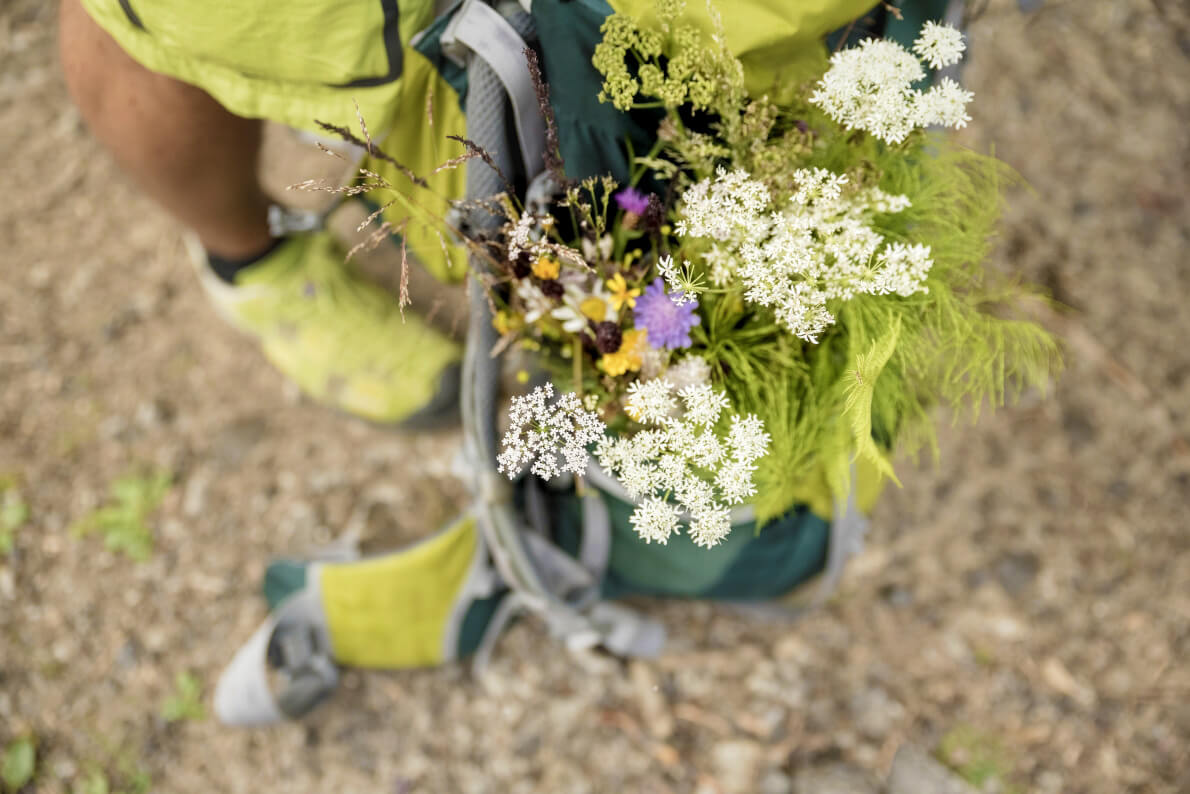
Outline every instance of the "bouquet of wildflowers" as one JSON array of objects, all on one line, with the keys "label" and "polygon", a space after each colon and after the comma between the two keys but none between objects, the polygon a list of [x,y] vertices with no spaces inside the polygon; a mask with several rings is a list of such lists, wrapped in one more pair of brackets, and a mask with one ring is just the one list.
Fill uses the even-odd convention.
[{"label": "bouquet of wildflowers", "polygon": [[653,149],[636,156],[626,185],[605,176],[572,183],[556,177],[552,197],[523,206],[505,196],[501,232],[475,242],[493,268],[480,276],[489,295],[502,349],[529,351],[550,382],[513,399],[498,466],[506,475],[582,476],[594,465],[619,482],[636,505],[631,524],[645,541],[662,543],[682,531],[700,546],[713,547],[731,531],[731,508],[748,503],[760,523],[782,515],[797,502],[807,480],[822,482],[836,500],[845,498],[857,459],[882,476],[894,477],[889,455],[899,445],[913,450],[933,441],[932,410],[940,403],[973,411],[1027,385],[1043,385],[1057,363],[1056,344],[1044,330],[1012,313],[1020,289],[983,267],[1007,171],[997,160],[958,148],[926,127],[963,127],[972,95],[947,78],[922,90],[927,71],[959,62],[965,49],[962,35],[951,27],[927,23],[911,50],[889,41],[868,40],[835,54],[802,86],[786,86],[777,99],[748,92],[743,65],[729,52],[721,32],[707,36],[680,20],[681,2],[661,0],[657,24],[647,28],[618,13],[607,18],[592,62],[605,79],[600,99],[625,112],[651,108],[660,120]]}]

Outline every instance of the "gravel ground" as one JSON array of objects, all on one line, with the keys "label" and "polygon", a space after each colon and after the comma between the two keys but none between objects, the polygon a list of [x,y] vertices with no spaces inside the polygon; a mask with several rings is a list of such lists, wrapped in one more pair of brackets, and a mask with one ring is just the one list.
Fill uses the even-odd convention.
[{"label": "gravel ground", "polygon": [[[128,184],[88,136],[65,94],[54,58],[54,11],[30,0],[0,5],[0,227],[5,274],[0,283],[0,475],[30,511],[10,554],[0,557],[0,744],[31,734],[38,744],[38,777],[32,791],[128,791],[211,792],[869,792],[888,774],[899,747],[925,764],[933,753],[986,792],[1169,792],[1190,790],[1190,570],[1186,510],[1190,503],[1190,352],[1187,176],[1190,172],[1190,15],[1175,1],[1050,2],[1029,16],[996,1],[973,26],[968,84],[978,95],[965,141],[1013,163],[1032,187],[1013,191],[998,263],[1046,286],[1071,310],[1046,319],[1068,341],[1068,369],[1049,393],[942,432],[940,466],[902,461],[904,489],[889,491],[876,512],[870,542],[833,603],[793,625],[760,621],[724,607],[691,603],[646,604],[673,634],[668,652],[655,662],[627,664],[559,653],[538,624],[523,620],[502,639],[484,684],[460,666],[416,672],[349,674],[335,700],[304,722],[255,731],[227,731],[209,717],[167,721],[160,714],[179,673],[190,672],[208,693],[222,665],[265,615],[256,587],[266,560],[328,541],[364,508],[383,538],[415,536],[409,517],[445,514],[458,493],[449,475],[453,435],[401,436],[331,413],[303,401],[239,336],[218,322],[184,261],[178,228]],[[114,477],[140,466],[169,470],[174,484],[152,520],[156,550],[140,564],[70,533],[71,524],[103,501]],[[907,792],[941,791],[912,776]]]}]

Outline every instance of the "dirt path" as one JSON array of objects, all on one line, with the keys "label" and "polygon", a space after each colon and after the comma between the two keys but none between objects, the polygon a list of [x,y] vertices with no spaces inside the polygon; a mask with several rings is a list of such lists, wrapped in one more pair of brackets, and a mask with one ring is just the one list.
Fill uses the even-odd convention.
[{"label": "dirt path", "polygon": [[[184,261],[178,229],[129,186],[87,135],[66,96],[55,66],[53,11],[29,0],[0,6],[0,243],[0,477],[29,509],[10,554],[0,554],[0,745],[31,732],[39,743],[38,792],[70,791],[101,774],[115,790],[185,792],[789,792],[807,770],[836,760],[882,775],[902,741],[937,751],[989,792],[1152,792],[1190,791],[1190,544],[1186,535],[1190,490],[1189,206],[1190,38],[1187,14],[1172,2],[1053,2],[1028,18],[1000,1],[973,27],[969,84],[978,95],[967,141],[1009,160],[1033,186],[1013,193],[998,259],[1073,307],[1059,323],[1070,341],[1068,370],[1052,392],[943,433],[940,468],[902,463],[905,490],[887,494],[876,515],[869,545],[834,604],[793,627],[753,622],[730,610],[696,603],[650,606],[674,634],[670,652],[658,662],[628,666],[566,657],[533,622],[522,622],[501,641],[486,690],[459,667],[399,674],[350,674],[337,698],[305,723],[252,732],[224,731],[209,718],[167,722],[159,716],[179,673],[190,672],[209,691],[223,663],[265,615],[256,587],[268,557],[328,541],[366,497],[380,501],[379,523],[449,508],[451,437],[402,438],[326,412],[298,398],[254,351],[216,319]],[[70,525],[105,500],[112,479],[139,466],[169,471],[175,482],[153,519],[155,550],[141,565],[70,533]]]}]

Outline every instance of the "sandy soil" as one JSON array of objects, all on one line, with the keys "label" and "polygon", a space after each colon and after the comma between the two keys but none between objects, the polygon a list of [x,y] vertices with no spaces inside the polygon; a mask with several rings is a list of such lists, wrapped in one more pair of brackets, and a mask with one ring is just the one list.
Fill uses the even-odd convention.
[{"label": "sandy soil", "polygon": [[[669,653],[655,662],[626,665],[559,654],[539,625],[523,620],[500,643],[486,688],[460,667],[390,674],[350,674],[337,698],[303,723],[250,732],[224,730],[210,718],[167,722],[159,715],[179,672],[191,671],[208,691],[231,652],[264,617],[257,587],[266,560],[329,541],[367,499],[379,503],[380,531],[416,533],[407,516],[448,509],[453,436],[399,436],[322,410],[297,396],[248,344],[217,320],[184,260],[178,228],[126,182],[87,134],[66,96],[54,59],[54,11],[30,0],[0,5],[0,242],[0,470],[30,509],[9,556],[0,556],[0,743],[32,733],[39,747],[38,792],[68,791],[99,773],[116,789],[178,792],[782,792],[807,790],[806,773],[835,762],[882,777],[902,742],[932,750],[991,792],[1169,792],[1190,790],[1190,572],[1190,346],[1187,176],[1190,172],[1190,16],[1174,1],[1052,2],[1028,17],[999,1],[974,25],[968,82],[978,96],[967,142],[996,149],[1032,186],[1013,192],[998,263],[1047,286],[1072,310],[1049,321],[1068,339],[1068,370],[1051,392],[943,432],[940,467],[903,462],[904,490],[889,493],[876,512],[870,543],[834,603],[793,626],[761,622],[706,604],[649,604],[674,635]],[[153,520],[156,551],[141,565],[69,533],[71,523],[102,502],[114,477],[143,465],[168,469],[175,483]]]}]

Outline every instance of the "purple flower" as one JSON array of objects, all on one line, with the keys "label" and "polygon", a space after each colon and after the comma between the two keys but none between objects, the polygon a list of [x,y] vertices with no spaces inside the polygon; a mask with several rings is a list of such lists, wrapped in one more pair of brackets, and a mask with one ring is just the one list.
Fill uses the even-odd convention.
[{"label": "purple flower", "polygon": [[701,318],[694,312],[698,307],[697,300],[689,298],[679,307],[666,292],[661,278],[657,278],[636,301],[634,316],[635,327],[645,327],[649,344],[655,348],[671,348],[676,349],[692,346],[690,330],[700,324]]},{"label": "purple flower", "polygon": [[623,210],[638,215],[643,215],[649,207],[649,195],[632,187],[627,187],[622,190],[618,191],[614,196],[616,203]]}]

